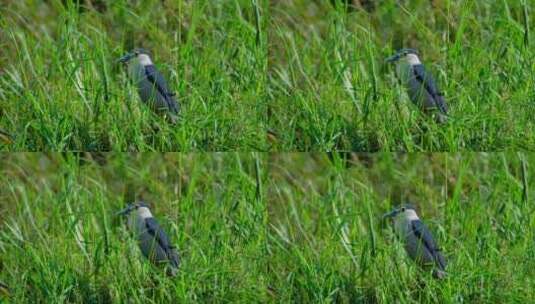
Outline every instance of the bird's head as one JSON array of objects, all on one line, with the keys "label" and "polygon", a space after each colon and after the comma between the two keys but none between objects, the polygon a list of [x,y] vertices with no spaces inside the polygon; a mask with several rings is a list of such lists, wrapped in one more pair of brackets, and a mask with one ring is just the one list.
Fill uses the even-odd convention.
[{"label": "bird's head", "polygon": [[138,213],[145,213],[150,212],[150,209],[148,205],[142,201],[134,203],[132,203],[127,205],[127,207],[120,211],[115,214],[118,215],[127,215],[131,213],[132,211],[136,211]]},{"label": "bird's head", "polygon": [[413,65],[421,63],[418,56],[418,52],[415,49],[405,48],[395,52],[397,53],[386,59],[386,61],[389,63],[401,62],[406,63]]},{"label": "bird's head", "polygon": [[142,48],[135,48],[129,53],[125,55],[118,60],[118,62],[123,63],[128,63],[132,62],[143,65],[143,66],[152,64],[152,61],[150,57],[150,53],[146,50]]},{"label": "bird's head", "polygon": [[416,210],[414,206],[410,204],[406,204],[398,207],[388,213],[383,215],[383,219],[393,218],[394,219],[408,219],[406,220],[413,219],[417,219],[418,217],[416,213]]}]

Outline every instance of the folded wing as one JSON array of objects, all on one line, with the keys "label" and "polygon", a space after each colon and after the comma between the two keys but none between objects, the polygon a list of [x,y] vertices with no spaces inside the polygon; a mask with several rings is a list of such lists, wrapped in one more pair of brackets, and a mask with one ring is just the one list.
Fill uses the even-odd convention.
[{"label": "folded wing", "polygon": [[155,67],[154,65],[146,65],[145,68],[145,74],[149,82],[153,84],[153,85],[164,99],[166,103],[169,110],[170,111],[175,114],[178,114],[179,110],[179,106],[177,102],[174,98],[174,93],[170,91],[164,78]]},{"label": "folded wing", "polygon": [[429,95],[434,99],[435,105],[443,114],[447,114],[448,109],[446,104],[442,93],[438,89],[435,81],[431,74],[426,71],[423,65],[414,65],[413,68],[414,75],[417,81],[421,83]]},{"label": "folded wing", "polygon": [[430,252],[434,259],[438,267],[442,270],[444,270],[446,266],[446,261],[429,230],[420,220],[416,220],[411,223],[413,231],[415,235],[422,243],[426,249]]},{"label": "folded wing", "polygon": [[168,237],[154,218],[147,218],[145,221],[146,228],[149,233],[154,236],[156,242],[162,249],[166,254],[167,258],[173,267],[178,268],[180,263],[178,254],[175,247],[171,243]]}]

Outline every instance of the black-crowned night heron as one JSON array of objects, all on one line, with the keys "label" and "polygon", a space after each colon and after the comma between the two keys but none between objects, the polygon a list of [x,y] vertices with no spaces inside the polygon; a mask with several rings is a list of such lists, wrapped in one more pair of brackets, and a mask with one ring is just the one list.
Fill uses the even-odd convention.
[{"label": "black-crowned night heron", "polygon": [[156,68],[153,63],[148,52],[142,48],[137,48],[119,59],[119,61],[128,65],[128,72],[137,87],[141,100],[157,113],[163,114],[168,118],[171,123],[176,123],[180,111],[180,107],[174,97],[176,95],[169,89],[164,77]]},{"label": "black-crowned night heron", "polygon": [[145,257],[155,264],[162,264],[167,266],[167,274],[171,276],[176,276],[180,263],[177,250],[171,243],[168,237],[154,218],[147,204],[143,202],[138,202],[129,205],[117,214],[128,216],[128,227],[135,235],[138,241],[141,250]]},{"label": "black-crowned night heron", "polygon": [[402,83],[406,88],[411,101],[421,108],[424,112],[433,114],[437,123],[442,123],[446,122],[448,109],[443,95],[440,91],[434,79],[431,74],[427,72],[420,60],[417,51],[412,49],[402,49],[395,54],[387,59],[387,62],[395,62],[397,67],[396,72]]},{"label": "black-crowned night heron", "polygon": [[393,218],[394,222],[395,230],[403,244],[409,256],[418,264],[423,267],[433,267],[433,276],[440,279],[445,277],[446,260],[428,228],[423,223],[419,218],[414,208],[409,205],[404,205],[384,215],[384,218]]}]

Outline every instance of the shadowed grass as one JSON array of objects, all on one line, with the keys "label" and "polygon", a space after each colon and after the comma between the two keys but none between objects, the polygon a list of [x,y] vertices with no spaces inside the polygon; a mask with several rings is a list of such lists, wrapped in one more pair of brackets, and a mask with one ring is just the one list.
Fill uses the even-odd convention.
[{"label": "shadowed grass", "polygon": [[[15,303],[39,302],[46,303],[71,302],[116,303],[209,302],[260,302],[266,299],[265,267],[268,258],[265,249],[265,205],[262,193],[258,191],[266,176],[264,156],[253,154],[112,154],[98,155],[95,161],[82,161],[70,154],[63,157],[58,154],[0,154],[0,180],[3,186],[0,190],[0,279],[11,287],[11,295],[8,299],[0,293],[0,298]],[[113,215],[128,202],[141,198],[150,204],[156,217],[178,247],[182,260],[181,268],[176,278],[166,278],[164,271],[153,266],[142,256],[136,243],[127,231],[123,221]]]},{"label": "shadowed grass", "polygon": [[[330,159],[324,154],[279,154],[270,156],[270,176],[268,186],[269,231],[267,237],[271,259],[269,283],[274,298],[281,302],[394,303],[448,303],[452,302],[499,303],[531,302],[535,297],[534,266],[535,238],[533,170],[534,155],[510,154],[421,154],[403,155],[389,154],[367,155],[349,155],[346,162],[337,153]],[[431,274],[420,270],[407,256],[401,244],[397,241],[389,224],[381,222],[381,216],[397,204],[409,200],[417,206],[420,215],[437,239],[448,261],[448,277],[442,281],[433,280]]]},{"label": "shadowed grass", "polygon": [[[164,2],[152,0],[133,4],[122,1],[111,1],[96,7],[78,6],[66,0],[64,5],[58,1],[9,1],[0,7],[2,35],[0,39],[0,128],[13,136],[14,140],[10,145],[0,140],[0,148],[12,150],[87,150],[91,151],[114,150],[153,150],[162,151],[205,150],[218,151],[244,149],[265,150],[265,94],[267,55],[263,1],[184,1]],[[124,70],[116,61],[121,55],[135,47],[143,47],[151,51],[155,64],[167,79],[182,106],[181,121],[174,127],[142,105],[133,85],[129,84]]]},{"label": "shadowed grass", "polygon": [[[337,150],[370,151],[382,150],[397,151],[492,151],[508,149],[535,149],[534,119],[531,114],[534,109],[535,45],[529,29],[534,27],[533,1],[382,1],[371,14],[361,9],[348,14],[341,7],[334,9],[328,1],[293,1],[275,1],[270,7],[269,40],[269,131],[273,134],[271,141],[274,150],[295,151],[314,151]],[[403,46],[420,50],[422,61],[435,77],[445,94],[450,110],[450,121],[444,125],[437,125],[414,106],[395,78],[393,68],[384,63],[385,58]]]}]

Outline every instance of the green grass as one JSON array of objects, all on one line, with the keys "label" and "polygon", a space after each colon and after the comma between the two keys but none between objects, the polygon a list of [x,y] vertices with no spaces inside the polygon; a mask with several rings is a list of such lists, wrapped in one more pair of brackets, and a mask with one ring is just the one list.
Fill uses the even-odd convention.
[{"label": "green grass", "polygon": [[[363,10],[347,13],[342,7],[334,8],[329,1],[293,1],[275,1],[270,7],[268,64],[269,78],[268,93],[270,104],[268,122],[272,149],[278,151],[324,151],[328,150],[377,151],[491,151],[511,149],[535,149],[535,137],[533,113],[535,109],[535,38],[533,34],[535,23],[533,0],[506,1],[399,1],[391,0],[381,1],[376,10],[370,13]],[[384,64],[384,59],[403,47],[412,47],[420,51],[423,62],[434,75],[445,94],[450,110],[450,122],[444,125],[438,125],[421,113],[410,101],[394,75],[393,68]]]},{"label": "green grass", "polygon": [[[329,1],[198,0],[86,1],[81,7],[71,0],[27,1],[7,0],[0,8],[0,151],[93,151],[73,153],[0,153],[0,303],[384,303],[534,303],[535,299],[535,154],[505,151],[535,150],[535,16],[535,0],[502,1],[384,0],[371,12],[333,7]],[[449,263],[447,279],[438,282],[407,257],[390,224],[381,221],[382,214],[407,199],[413,202],[442,247]],[[415,47],[445,93],[450,110],[449,122],[439,126],[412,105],[385,58],[401,47]],[[146,200],[180,252],[183,261],[177,278],[170,278],[143,257],[123,221],[113,214],[137,198]],[[115,60],[136,46],[148,49],[182,105],[181,120],[173,126],[142,104],[124,69]],[[451,153],[361,154],[345,151],[447,151]],[[230,153],[132,153],[136,151],[237,151]],[[246,151],[340,151],[333,153],[245,153]],[[458,151],[491,151],[495,153],[454,153]]]},{"label": "green grass", "polygon": [[[401,154],[349,155],[347,162],[336,154],[331,159],[322,154],[271,154],[269,161],[270,176],[267,187],[269,227],[268,237],[270,260],[270,287],[279,302],[324,303],[531,303],[535,298],[535,237],[534,170],[535,154]],[[381,221],[381,215],[405,200],[410,200],[417,206],[421,217],[438,240],[448,261],[448,277],[441,281],[434,280],[430,273],[423,271],[409,259],[389,224]]]},{"label": "green grass", "polygon": [[[265,30],[265,2],[244,0],[216,1],[93,1],[93,7],[75,5],[76,1],[4,1],[0,10],[0,129],[13,137],[12,144],[0,139],[0,149],[16,151],[40,150],[129,151],[192,151],[265,150],[266,107],[265,92],[267,61],[267,34]],[[156,65],[167,79],[182,105],[182,117],[177,126],[170,125],[142,104],[134,87],[128,81],[125,69],[115,62],[121,56],[135,47],[143,47],[151,51]]]},{"label": "green grass", "polygon": [[[195,1],[94,1],[94,6],[78,6],[70,1],[7,1],[0,9],[0,130],[13,136],[10,141],[0,134],[0,149],[15,151],[39,150],[130,151],[227,151],[231,150],[314,151],[338,150],[353,151],[462,151],[535,150],[535,126],[532,114],[535,110],[535,51],[533,0],[505,1],[405,1],[385,0],[372,11],[357,10],[348,13],[343,7],[333,7],[329,1],[263,1],[259,0]],[[151,50],[158,67],[168,79],[182,106],[182,118],[177,126],[169,125],[143,105],[121,66],[114,61],[128,50],[140,46]],[[413,105],[384,59],[400,47],[416,47],[445,94],[450,108],[450,121],[444,125],[437,125]]]},{"label": "green grass", "polygon": [[[96,155],[96,161],[82,161],[74,155],[9,153],[0,155],[0,278],[0,282],[6,283],[11,289],[9,297],[0,288],[0,303],[184,303],[253,302],[266,300],[265,266],[268,262],[265,238],[266,226],[265,207],[262,183],[267,176],[265,169],[265,156],[260,154],[161,154],[157,153]],[[178,247],[182,258],[181,270],[177,278],[168,278],[163,270],[153,266],[142,256],[135,241],[127,231],[125,223],[113,214],[136,198],[142,198],[152,206],[156,217]]]},{"label": "green grass", "polygon": [[[0,281],[10,287],[9,295],[0,288],[0,303],[55,302],[116,303],[219,302],[258,303],[531,303],[535,297],[535,235],[534,172],[535,154],[332,154],[225,154],[129,153],[80,155],[7,153],[0,154],[0,243]],[[404,200],[411,200],[417,207],[422,218],[436,237],[448,261],[448,278],[438,282],[410,260],[388,224],[381,222],[381,215]],[[141,198],[151,204],[155,215],[178,247],[182,258],[181,270],[176,278],[167,278],[163,270],[151,265],[141,254],[123,221],[113,214],[127,203]]]}]

